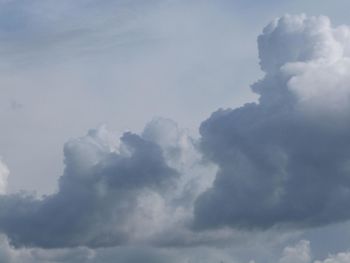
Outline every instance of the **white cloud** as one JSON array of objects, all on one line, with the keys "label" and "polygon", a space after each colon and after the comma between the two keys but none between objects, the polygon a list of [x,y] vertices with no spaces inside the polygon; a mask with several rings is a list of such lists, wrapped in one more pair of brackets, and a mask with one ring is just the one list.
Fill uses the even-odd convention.
[{"label": "white cloud", "polygon": [[350,252],[342,252],[335,255],[330,255],[327,259],[319,261],[320,260],[315,261],[315,263],[346,263],[350,262]]},{"label": "white cloud", "polygon": [[346,263],[350,262],[350,253],[348,252],[340,252],[336,254],[332,255],[330,255],[326,258],[322,260],[313,260],[310,248],[310,242],[306,240],[302,240],[293,246],[288,246],[284,248],[282,256],[279,260],[278,263],[330,263]]},{"label": "white cloud", "polygon": [[311,263],[310,246],[310,242],[305,240],[303,240],[299,242],[299,243],[292,247],[293,246],[289,246],[285,248],[284,248],[282,257],[279,261],[279,263]]}]

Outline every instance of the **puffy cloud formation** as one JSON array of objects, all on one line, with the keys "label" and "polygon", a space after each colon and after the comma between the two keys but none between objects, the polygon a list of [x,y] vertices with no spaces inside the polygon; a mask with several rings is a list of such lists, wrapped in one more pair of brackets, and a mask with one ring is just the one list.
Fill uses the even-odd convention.
[{"label": "puffy cloud formation", "polygon": [[350,262],[350,253],[348,252],[340,252],[336,254],[332,255],[329,255],[326,259],[320,260],[314,260],[312,259],[312,255],[310,247],[310,242],[306,240],[302,240],[297,243],[297,244],[293,246],[289,246],[285,247],[283,251],[282,256],[279,260],[278,263],[330,263],[346,263]]},{"label": "puffy cloud formation", "polygon": [[328,256],[330,257],[322,261],[315,261],[315,263],[346,263],[350,262],[350,252],[340,252],[342,253],[337,253],[339,254]]},{"label": "puffy cloud formation", "polygon": [[127,132],[122,135],[119,145],[115,137],[103,127],[97,130],[92,130],[84,137],[69,141],[64,148],[65,163],[66,167],[64,173],[60,179],[57,193],[39,199],[21,194],[4,195],[0,199],[0,230],[9,237],[11,244],[17,247],[26,246],[45,247],[43,248],[84,246],[95,247],[111,246],[152,239],[166,228],[170,228],[191,214],[189,204],[193,203],[192,199],[196,197],[196,193],[187,194],[188,184],[193,185],[193,178],[190,174],[180,177],[180,172],[193,146],[188,136],[178,128],[174,122],[164,119],[157,119],[147,125],[142,135]]},{"label": "puffy cloud formation", "polygon": [[279,261],[279,263],[309,263],[311,262],[310,249],[310,242],[305,240],[301,240],[296,246],[290,246],[286,247],[283,251],[283,255]]},{"label": "puffy cloud formation", "polygon": [[200,147],[205,157],[218,165],[219,169],[213,186],[200,196],[196,202],[194,227],[198,229],[208,229],[225,226],[237,228],[267,228],[277,225],[283,225],[303,227],[316,226],[350,219],[350,123],[350,28],[346,26],[332,27],[328,17],[313,17],[285,15],[269,24],[258,38],[258,44],[261,68],[265,73],[265,77],[252,85],[252,90],[260,95],[258,103],[250,103],[236,109],[219,110],[201,124],[200,130],[201,138]]}]

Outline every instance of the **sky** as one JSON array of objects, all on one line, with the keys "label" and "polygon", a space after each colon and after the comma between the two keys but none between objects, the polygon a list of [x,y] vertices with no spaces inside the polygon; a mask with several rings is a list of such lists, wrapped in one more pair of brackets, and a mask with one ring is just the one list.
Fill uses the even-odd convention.
[{"label": "sky", "polygon": [[280,1],[206,0],[73,0],[0,0],[0,185],[0,261],[6,263],[38,262],[43,263],[73,262],[168,263],[350,263],[350,124],[350,34],[349,1],[341,0]]}]

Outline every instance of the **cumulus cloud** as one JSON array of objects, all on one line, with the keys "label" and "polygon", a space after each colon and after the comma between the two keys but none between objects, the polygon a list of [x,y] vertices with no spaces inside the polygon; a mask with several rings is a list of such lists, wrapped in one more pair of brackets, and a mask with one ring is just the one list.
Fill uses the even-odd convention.
[{"label": "cumulus cloud", "polygon": [[302,240],[293,246],[288,246],[283,249],[282,256],[279,260],[278,263],[330,263],[346,263],[350,262],[350,253],[348,252],[340,252],[336,254],[332,255],[330,255],[326,258],[322,260],[313,260],[312,257],[312,253],[310,247],[310,242],[306,240]]},{"label": "cumulus cloud", "polygon": [[294,246],[290,246],[286,247],[283,251],[283,255],[279,261],[279,263],[310,263],[311,261],[310,248],[310,242],[305,240],[301,240],[298,244]]},{"label": "cumulus cloud", "polygon": [[180,176],[180,172],[187,158],[183,153],[185,148],[188,156],[189,148],[194,149],[190,139],[172,121],[164,119],[157,119],[147,125],[142,135],[127,132],[122,135],[119,143],[115,136],[103,128],[92,130],[84,137],[70,141],[64,146],[65,170],[59,181],[59,187],[57,193],[38,199],[33,196],[22,194],[3,195],[0,199],[0,230],[9,237],[11,244],[17,247],[28,246],[42,247],[46,248],[83,246],[96,247],[111,246],[136,242],[141,242],[158,234],[165,228],[170,228],[191,214],[191,207],[186,207],[197,194],[188,195],[184,198],[189,184],[193,183],[193,178],[188,175]]},{"label": "cumulus cloud", "polygon": [[219,169],[213,186],[199,197],[196,202],[194,228],[201,229],[228,226],[236,228],[267,228],[278,225],[310,227],[348,220],[350,216],[349,202],[350,194],[349,168],[350,162],[350,126],[348,121],[350,116],[350,51],[350,28],[346,26],[333,27],[327,17],[314,17],[285,15],[269,24],[258,38],[260,65],[266,76],[251,86],[252,90],[260,95],[258,103],[250,103],[236,109],[219,110],[201,124],[200,130],[201,138],[200,146],[205,157],[218,165]]},{"label": "cumulus cloud", "polygon": [[335,255],[330,255],[327,259],[320,261],[318,260],[314,262],[316,263],[345,263],[350,262],[350,252],[342,252]]}]

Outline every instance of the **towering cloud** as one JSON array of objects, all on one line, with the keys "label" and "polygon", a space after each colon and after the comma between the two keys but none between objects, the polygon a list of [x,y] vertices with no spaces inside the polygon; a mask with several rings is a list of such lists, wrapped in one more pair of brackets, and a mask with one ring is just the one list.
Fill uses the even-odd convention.
[{"label": "towering cloud", "polygon": [[213,186],[196,200],[194,228],[203,229],[226,226],[242,228],[267,228],[276,225],[300,226],[304,227],[317,226],[350,219],[350,49],[350,28],[346,26],[332,27],[328,17],[311,17],[286,15],[274,21],[266,27],[258,39],[260,65],[265,74],[264,78],[252,85],[252,90],[261,96],[258,103],[250,103],[236,109],[219,110],[201,124],[200,130],[201,138],[200,146],[206,158],[217,164],[219,169]]}]

